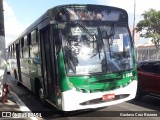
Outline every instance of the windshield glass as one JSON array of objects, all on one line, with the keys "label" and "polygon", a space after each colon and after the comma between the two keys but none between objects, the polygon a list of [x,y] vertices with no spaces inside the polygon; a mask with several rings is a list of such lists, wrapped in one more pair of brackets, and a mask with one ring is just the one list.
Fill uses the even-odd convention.
[{"label": "windshield glass", "polygon": [[118,72],[130,69],[134,68],[133,67],[133,53],[132,49],[131,40],[129,34],[128,28],[123,26],[111,24],[106,25],[105,23],[103,24],[98,25],[98,23],[84,22],[83,23],[76,21],[78,22],[67,23],[67,22],[59,25],[62,31],[62,40],[66,68],[68,75],[88,74],[105,73],[111,73]]}]

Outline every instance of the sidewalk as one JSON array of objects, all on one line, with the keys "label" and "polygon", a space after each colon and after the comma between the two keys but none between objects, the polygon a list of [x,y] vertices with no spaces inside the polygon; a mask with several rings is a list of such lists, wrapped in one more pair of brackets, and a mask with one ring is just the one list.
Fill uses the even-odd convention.
[{"label": "sidewalk", "polygon": [[[30,113],[32,113],[29,109],[20,99],[14,92],[11,87],[10,90],[8,97],[8,101],[6,102],[0,102],[0,120],[8,120],[12,119],[21,120],[42,120],[42,118],[38,118],[29,116],[31,114],[27,114]],[[24,112],[22,111],[26,111],[29,113],[22,113]],[[28,115],[28,116],[27,118],[26,115]]]},{"label": "sidewalk", "polygon": [[8,96],[8,102],[0,102],[0,106],[1,110],[0,108],[1,113],[3,111],[20,111],[20,109],[15,100],[13,97],[13,95],[11,91]]}]

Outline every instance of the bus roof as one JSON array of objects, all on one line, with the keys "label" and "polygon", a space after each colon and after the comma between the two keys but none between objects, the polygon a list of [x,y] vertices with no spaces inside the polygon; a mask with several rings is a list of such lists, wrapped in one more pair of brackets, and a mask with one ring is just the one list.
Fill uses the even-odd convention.
[{"label": "bus roof", "polygon": [[89,4],[70,4],[66,5],[62,5],[56,6],[47,10],[47,11],[42,15],[33,23],[27,28],[18,36],[16,41],[15,40],[10,43],[11,44],[17,41],[17,40],[22,39],[20,38],[26,35],[26,34],[36,28],[38,24],[39,24],[47,18],[49,18],[51,20],[56,21],[56,17],[59,11],[63,9],[70,8],[85,8],[95,10],[106,9],[110,11],[112,10],[116,11],[121,12],[124,14],[125,14],[126,18],[125,19],[126,21],[124,22],[128,22],[128,16],[127,12],[123,9],[115,7],[101,5]]}]

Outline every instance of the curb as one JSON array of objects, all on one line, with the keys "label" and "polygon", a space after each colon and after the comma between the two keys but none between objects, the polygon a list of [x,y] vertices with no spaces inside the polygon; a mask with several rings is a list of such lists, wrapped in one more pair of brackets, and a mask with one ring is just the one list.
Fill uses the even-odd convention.
[{"label": "curb", "polygon": [[18,106],[19,106],[20,110],[23,111],[31,112],[31,111],[21,100],[14,92],[10,91],[10,92]]},{"label": "curb", "polygon": [[[31,110],[21,100],[14,92],[10,91],[10,93],[13,96],[13,98],[15,100],[16,104],[19,106],[20,109],[23,112],[23,111],[26,111],[26,112],[32,113]],[[38,120],[38,118],[35,117],[28,117],[28,118],[30,118],[31,120]],[[17,117],[14,117],[14,118],[17,118]],[[19,116],[18,117],[19,117]],[[27,117],[26,118],[27,118]]]}]

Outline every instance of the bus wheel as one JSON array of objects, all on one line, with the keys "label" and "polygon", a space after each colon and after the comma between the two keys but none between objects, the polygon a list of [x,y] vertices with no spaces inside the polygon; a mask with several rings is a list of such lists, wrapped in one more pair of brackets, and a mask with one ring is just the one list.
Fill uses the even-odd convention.
[{"label": "bus wheel", "polygon": [[44,91],[42,87],[40,87],[38,91],[39,97],[42,101],[44,98]]},{"label": "bus wheel", "polygon": [[38,96],[41,102],[45,107],[46,105],[44,94],[44,90],[41,84],[39,83],[37,91]]},{"label": "bus wheel", "polygon": [[38,96],[42,102],[44,99],[44,91],[41,84],[39,82],[37,92]]}]

